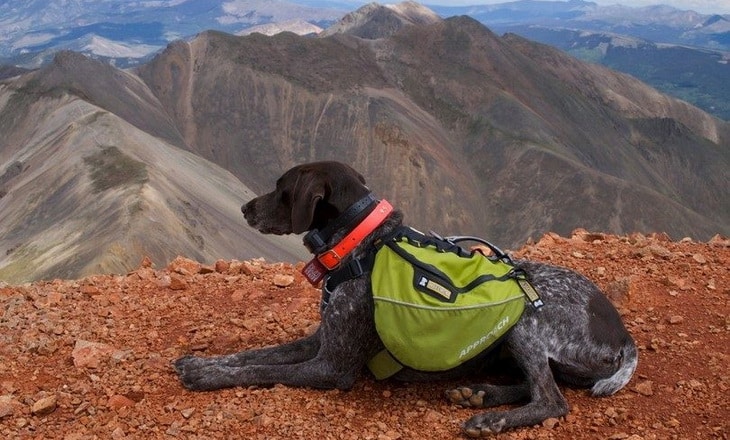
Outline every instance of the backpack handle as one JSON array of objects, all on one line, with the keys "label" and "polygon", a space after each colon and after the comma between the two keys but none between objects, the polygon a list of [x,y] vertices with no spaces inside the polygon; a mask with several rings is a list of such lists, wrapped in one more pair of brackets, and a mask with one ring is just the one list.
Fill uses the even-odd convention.
[{"label": "backpack handle", "polygon": [[505,252],[495,245],[488,241],[479,237],[473,236],[451,236],[443,237],[439,235],[433,231],[429,231],[430,234],[438,239],[446,241],[455,245],[460,242],[467,241],[471,241],[475,242],[480,243],[488,247],[497,257],[499,259],[508,264],[513,264],[511,257]]}]

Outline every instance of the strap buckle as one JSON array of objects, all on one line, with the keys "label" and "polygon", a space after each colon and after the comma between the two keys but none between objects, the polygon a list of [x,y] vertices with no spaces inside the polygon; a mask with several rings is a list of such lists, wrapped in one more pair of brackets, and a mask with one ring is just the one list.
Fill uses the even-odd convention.
[{"label": "strap buckle", "polygon": [[340,265],[342,258],[334,249],[330,249],[319,255],[318,254],[317,258],[328,270],[332,270],[336,269]]}]

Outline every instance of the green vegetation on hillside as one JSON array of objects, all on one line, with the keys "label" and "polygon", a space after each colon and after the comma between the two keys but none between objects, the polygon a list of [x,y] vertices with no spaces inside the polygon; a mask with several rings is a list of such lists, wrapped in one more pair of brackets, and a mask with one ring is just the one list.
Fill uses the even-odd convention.
[{"label": "green vegetation on hillside", "polygon": [[138,184],[145,184],[148,180],[148,175],[146,167],[144,163],[135,160],[121,152],[117,147],[111,146],[107,146],[97,153],[83,159],[88,168],[93,184],[95,192],[102,192],[115,187]]}]

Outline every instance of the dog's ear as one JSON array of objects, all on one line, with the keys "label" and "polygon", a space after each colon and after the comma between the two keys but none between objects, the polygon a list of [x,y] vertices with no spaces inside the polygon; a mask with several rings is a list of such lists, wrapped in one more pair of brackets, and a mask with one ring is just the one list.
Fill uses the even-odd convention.
[{"label": "dog's ear", "polygon": [[317,173],[310,172],[301,174],[297,180],[292,198],[291,220],[293,233],[297,234],[308,231],[314,220],[315,210],[319,201],[325,199],[326,189],[326,185],[325,180]]}]

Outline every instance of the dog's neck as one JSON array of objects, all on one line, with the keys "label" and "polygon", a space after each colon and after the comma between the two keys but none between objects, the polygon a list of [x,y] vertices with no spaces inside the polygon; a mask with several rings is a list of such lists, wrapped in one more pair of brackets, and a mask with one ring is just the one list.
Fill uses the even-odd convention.
[{"label": "dog's neck", "polygon": [[[353,203],[346,209],[341,211],[339,215],[328,221],[322,229],[313,229],[305,235],[303,242],[310,252],[316,255],[336,246],[331,243],[335,235],[345,231],[346,234],[359,227],[364,220],[375,210],[379,203],[372,193],[367,193],[364,197]],[[335,243],[339,242],[342,239],[338,239]]]},{"label": "dog's neck", "polygon": [[402,223],[402,213],[394,210],[387,201],[381,200],[361,222],[341,228],[333,232],[327,243],[320,248],[315,254],[315,258],[306,264],[302,272],[309,281],[315,285],[329,272],[347,263],[354,258],[360,258],[372,249],[373,244],[376,239],[386,234]]},{"label": "dog's neck", "polygon": [[[403,215],[401,211],[394,209],[383,221],[379,226],[374,229],[362,239],[359,243],[347,257],[347,260],[354,258],[361,258],[368,252],[373,249],[374,243],[377,239],[386,235],[402,224]],[[333,246],[341,240],[347,235],[347,231],[341,231],[333,236],[330,246]],[[345,258],[343,258],[343,262],[347,262]]]}]

